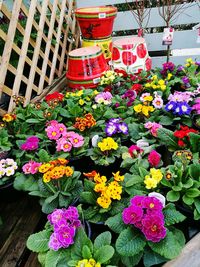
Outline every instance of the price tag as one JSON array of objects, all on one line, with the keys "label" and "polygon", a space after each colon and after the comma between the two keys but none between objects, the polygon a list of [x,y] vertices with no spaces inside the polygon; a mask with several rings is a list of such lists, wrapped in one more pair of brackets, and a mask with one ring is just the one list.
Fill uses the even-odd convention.
[{"label": "price tag", "polygon": [[93,79],[93,83],[96,84],[98,84],[100,81],[100,77],[98,78]]},{"label": "price tag", "polygon": [[99,13],[99,18],[106,18],[106,13]]}]

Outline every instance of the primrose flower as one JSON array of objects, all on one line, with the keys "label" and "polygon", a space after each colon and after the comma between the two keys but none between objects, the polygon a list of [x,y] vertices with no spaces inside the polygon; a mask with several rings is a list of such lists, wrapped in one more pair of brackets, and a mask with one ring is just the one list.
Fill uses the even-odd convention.
[{"label": "primrose flower", "polygon": [[83,136],[80,135],[76,133],[75,133],[70,137],[68,138],[72,145],[74,147],[79,148],[77,147],[82,147],[84,143],[84,139]]},{"label": "primrose flower", "polygon": [[155,108],[160,109],[163,107],[163,101],[161,97],[162,96],[157,95],[156,96],[153,101],[152,103]]},{"label": "primrose flower", "polygon": [[161,155],[154,150],[152,150],[148,156],[148,160],[149,162],[152,167],[157,167],[159,164],[161,159]]},{"label": "primrose flower", "polygon": [[113,97],[111,93],[109,92],[102,92],[95,96],[95,102],[100,104],[102,103],[106,105],[108,105],[112,103],[112,99]]},{"label": "primrose flower", "polygon": [[141,207],[137,206],[129,206],[129,207],[124,209],[122,215],[123,222],[126,224],[134,224],[141,221],[141,220],[143,216],[143,209]]},{"label": "primrose flower", "polygon": [[162,125],[158,123],[152,122],[149,122],[145,123],[144,127],[147,129],[149,129],[151,134],[156,137],[157,137],[157,132],[159,128],[162,128]]},{"label": "primrose flower", "polygon": [[104,138],[101,142],[97,142],[99,143],[97,144],[101,151],[104,152],[104,151],[117,150],[119,146],[118,145],[114,140],[114,139],[110,137],[106,137],[108,138]]},{"label": "primrose flower", "polygon": [[31,150],[29,151],[37,150],[39,146],[39,138],[36,136],[32,136],[28,138],[27,138],[25,143],[24,143],[19,147],[23,150],[27,150],[25,151]]},{"label": "primrose flower", "polygon": [[39,168],[42,164],[43,163],[39,163],[31,160],[29,162],[23,165],[22,169],[25,174],[33,174],[37,173]]}]

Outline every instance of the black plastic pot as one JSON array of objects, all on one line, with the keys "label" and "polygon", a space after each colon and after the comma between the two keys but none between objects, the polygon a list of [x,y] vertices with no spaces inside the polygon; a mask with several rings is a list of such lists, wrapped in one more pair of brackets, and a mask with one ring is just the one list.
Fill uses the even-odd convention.
[{"label": "black plastic pot", "polygon": [[8,203],[16,201],[20,198],[21,198],[24,193],[20,191],[15,190],[13,186],[13,181],[14,180],[10,181],[5,184],[0,186],[0,201],[3,202],[10,202]]}]

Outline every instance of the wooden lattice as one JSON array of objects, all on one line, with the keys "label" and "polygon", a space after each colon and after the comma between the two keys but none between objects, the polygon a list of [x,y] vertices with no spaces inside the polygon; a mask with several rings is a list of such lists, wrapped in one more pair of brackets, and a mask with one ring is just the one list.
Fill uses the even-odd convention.
[{"label": "wooden lattice", "polygon": [[67,66],[67,56],[68,52],[77,47],[79,40],[79,33],[75,18],[74,12],[75,4],[74,0],[54,0],[52,4],[49,0],[40,1],[36,0],[30,0],[30,6],[25,6],[22,0],[15,0],[11,11],[4,2],[0,1],[0,113],[11,112],[15,105],[14,100],[12,96],[17,95],[21,95],[25,97],[25,105],[37,96],[40,95],[47,86],[52,84],[53,80],[58,77],[61,77]]}]

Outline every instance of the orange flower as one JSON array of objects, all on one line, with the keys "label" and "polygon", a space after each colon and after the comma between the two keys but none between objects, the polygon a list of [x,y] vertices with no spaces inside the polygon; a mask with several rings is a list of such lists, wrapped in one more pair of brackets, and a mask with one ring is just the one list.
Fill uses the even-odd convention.
[{"label": "orange flower", "polygon": [[66,168],[65,166],[65,175],[68,177],[72,176],[74,171],[73,170],[71,167],[67,166]]},{"label": "orange flower", "polygon": [[89,180],[93,180],[94,178],[97,174],[98,173],[94,170],[91,172],[87,173],[83,173],[83,175],[87,177]]},{"label": "orange flower", "polygon": [[51,172],[52,173],[52,177],[50,178],[54,179],[58,179],[64,176],[65,172],[65,167],[63,166],[56,166],[58,167],[54,167]]}]

